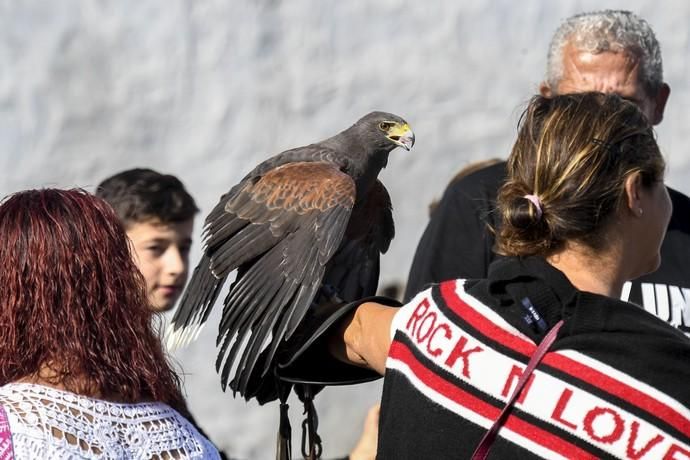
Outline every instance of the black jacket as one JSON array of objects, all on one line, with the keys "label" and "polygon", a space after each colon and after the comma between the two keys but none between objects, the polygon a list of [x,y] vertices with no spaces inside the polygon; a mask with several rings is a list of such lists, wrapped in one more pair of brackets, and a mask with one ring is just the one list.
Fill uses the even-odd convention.
[{"label": "black jacket", "polygon": [[[438,206],[432,215],[415,253],[406,288],[405,301],[429,284],[457,278],[477,279],[486,277],[490,263],[498,257],[492,250],[494,239],[491,229],[497,228],[500,217],[495,210],[497,193],[506,178],[505,161],[479,170],[451,184],[446,190]],[[690,335],[690,198],[670,188],[669,192],[673,205],[673,213],[661,251],[661,265],[657,271],[639,278],[625,286],[622,298],[642,306],[648,311]]]}]

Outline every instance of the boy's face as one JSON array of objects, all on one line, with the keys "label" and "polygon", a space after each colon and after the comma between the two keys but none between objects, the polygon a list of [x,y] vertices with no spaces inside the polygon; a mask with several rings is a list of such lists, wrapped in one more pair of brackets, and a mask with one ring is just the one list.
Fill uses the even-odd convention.
[{"label": "boy's face", "polygon": [[155,221],[132,223],[127,226],[127,234],[133,243],[135,263],[145,278],[148,298],[151,309],[158,312],[163,312],[171,309],[182,292],[188,276],[189,254],[192,241],[193,219],[181,222],[165,224]]}]

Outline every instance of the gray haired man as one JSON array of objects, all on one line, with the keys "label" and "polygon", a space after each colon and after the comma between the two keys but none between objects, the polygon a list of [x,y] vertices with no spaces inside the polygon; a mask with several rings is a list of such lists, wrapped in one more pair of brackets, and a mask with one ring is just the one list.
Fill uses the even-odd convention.
[{"label": "gray haired man", "polygon": [[[648,23],[631,12],[608,10],[575,15],[565,20],[553,36],[548,54],[546,77],[539,90],[544,96],[591,91],[615,93],[637,104],[653,125],[661,123],[670,88],[663,80],[661,52],[654,34]],[[497,215],[493,210],[497,193],[505,178],[505,163],[501,162],[478,171],[450,185],[432,216],[416,250],[406,289],[406,300],[430,283],[457,278],[485,278],[492,260],[498,257],[492,250],[494,239],[491,229],[498,228]],[[656,272],[625,284],[621,297],[639,305],[690,335],[690,198],[669,188],[674,210],[661,252],[662,260],[660,268]]]}]

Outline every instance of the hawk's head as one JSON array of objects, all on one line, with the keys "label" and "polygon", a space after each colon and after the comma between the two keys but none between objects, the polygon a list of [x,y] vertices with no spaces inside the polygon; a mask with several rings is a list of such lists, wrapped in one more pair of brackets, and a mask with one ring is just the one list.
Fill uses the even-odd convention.
[{"label": "hawk's head", "polygon": [[365,133],[369,141],[373,142],[376,146],[390,151],[397,146],[401,147],[409,151],[414,144],[415,137],[408,123],[399,116],[390,113],[378,112],[372,112],[361,118],[355,125],[365,130]]}]

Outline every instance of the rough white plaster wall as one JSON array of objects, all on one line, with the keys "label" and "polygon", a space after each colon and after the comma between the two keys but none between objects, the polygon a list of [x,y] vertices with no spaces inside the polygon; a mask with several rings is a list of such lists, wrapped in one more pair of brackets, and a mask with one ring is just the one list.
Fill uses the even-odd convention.
[{"label": "rough white plaster wall", "polygon": [[[259,160],[285,149],[315,141],[339,131],[370,110],[381,109],[405,116],[415,130],[418,142],[411,154],[395,150],[383,177],[394,199],[397,237],[383,261],[382,281],[405,280],[413,251],[426,222],[427,206],[458,168],[474,160],[506,155],[513,139],[518,110],[534,91],[543,73],[547,41],[561,19],[580,11],[605,7],[632,9],[650,21],[663,47],[666,79],[673,88],[665,119],[657,134],[670,163],[669,183],[688,194],[690,162],[686,140],[690,94],[688,74],[690,3],[681,0],[477,1],[250,0],[122,0],[115,2],[91,0],[7,0],[0,2],[0,195],[32,187],[56,186],[93,188],[102,178],[128,167],[145,166],[181,176],[206,214],[220,195]],[[216,442],[238,457],[272,458],[278,408],[243,403],[221,393],[213,368],[213,325],[196,344],[176,355],[185,372],[192,411]],[[355,441],[366,410],[380,395],[380,383],[351,388],[326,389],[318,398],[326,456],[346,453]],[[293,403],[294,426],[297,430],[299,409]]]}]

